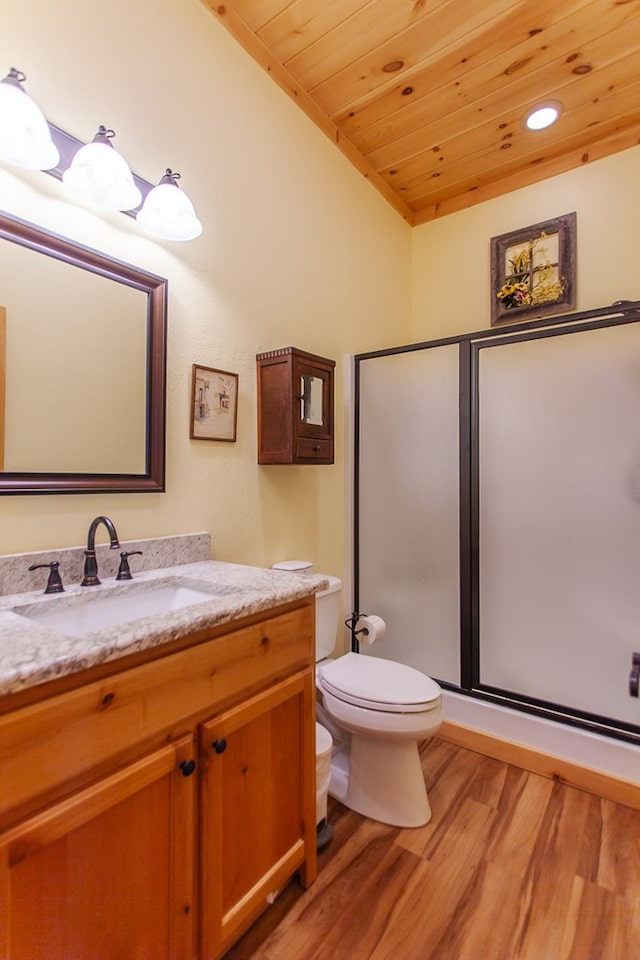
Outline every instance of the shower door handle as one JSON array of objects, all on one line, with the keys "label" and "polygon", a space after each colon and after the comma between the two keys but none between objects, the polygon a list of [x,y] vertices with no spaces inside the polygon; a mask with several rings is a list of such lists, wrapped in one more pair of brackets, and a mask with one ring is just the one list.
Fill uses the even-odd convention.
[{"label": "shower door handle", "polygon": [[632,653],[632,668],[629,677],[629,695],[638,699],[640,691],[640,653]]}]

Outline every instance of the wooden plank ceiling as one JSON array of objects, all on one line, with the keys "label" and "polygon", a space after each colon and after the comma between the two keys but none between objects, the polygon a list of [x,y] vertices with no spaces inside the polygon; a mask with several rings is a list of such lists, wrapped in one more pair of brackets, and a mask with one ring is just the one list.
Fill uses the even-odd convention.
[{"label": "wooden plank ceiling", "polygon": [[[236,0],[203,0],[208,8],[411,225],[426,222],[640,143],[640,0]],[[560,100],[565,108],[557,124],[536,133],[523,128],[522,117],[529,107],[549,99]]]}]

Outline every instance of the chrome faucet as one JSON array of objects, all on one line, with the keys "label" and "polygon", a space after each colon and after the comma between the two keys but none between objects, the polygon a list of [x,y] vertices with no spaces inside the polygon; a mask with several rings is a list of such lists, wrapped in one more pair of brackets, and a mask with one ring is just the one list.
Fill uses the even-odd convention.
[{"label": "chrome faucet", "polygon": [[97,585],[101,582],[98,577],[97,563],[95,549],[95,537],[98,526],[103,523],[110,537],[110,549],[115,549],[120,547],[120,545],[115,527],[113,523],[108,517],[102,516],[98,516],[91,523],[88,534],[87,547],[85,553],[84,574],[81,586]]}]

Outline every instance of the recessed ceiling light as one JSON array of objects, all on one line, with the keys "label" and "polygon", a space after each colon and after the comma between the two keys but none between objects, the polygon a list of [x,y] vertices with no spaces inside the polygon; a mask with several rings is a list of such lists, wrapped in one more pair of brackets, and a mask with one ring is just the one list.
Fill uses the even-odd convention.
[{"label": "recessed ceiling light", "polygon": [[527,113],[523,119],[524,126],[531,130],[541,130],[553,124],[559,117],[563,111],[564,107],[560,101],[552,100],[539,104]]}]

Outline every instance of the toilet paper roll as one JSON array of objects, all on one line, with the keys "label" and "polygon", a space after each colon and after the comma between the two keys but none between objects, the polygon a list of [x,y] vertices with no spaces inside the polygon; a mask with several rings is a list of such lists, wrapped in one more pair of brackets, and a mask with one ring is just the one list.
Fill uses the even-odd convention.
[{"label": "toilet paper roll", "polygon": [[374,615],[360,617],[356,623],[355,630],[359,643],[372,644],[383,637],[385,633],[386,627],[385,621],[381,617]]}]

